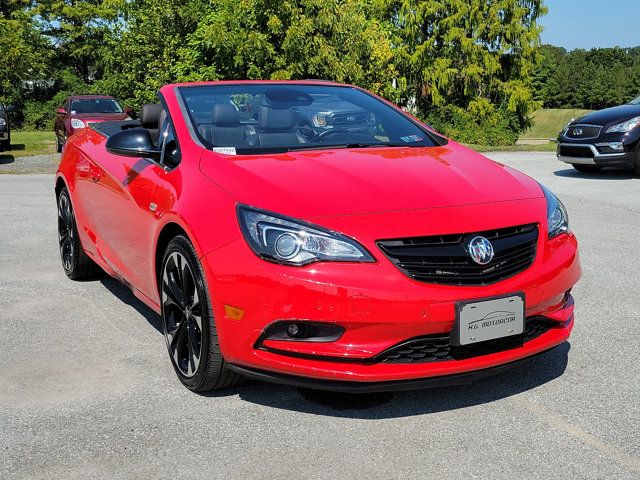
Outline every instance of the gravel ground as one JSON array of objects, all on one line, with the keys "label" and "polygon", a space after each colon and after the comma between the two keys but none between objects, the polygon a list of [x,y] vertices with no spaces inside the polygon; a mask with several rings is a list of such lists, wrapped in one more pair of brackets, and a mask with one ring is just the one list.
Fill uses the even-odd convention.
[{"label": "gravel ground", "polygon": [[20,157],[13,156],[10,151],[0,153],[0,174],[26,174],[55,173],[60,160],[60,154],[50,154],[30,156]]},{"label": "gravel ground", "polygon": [[604,172],[598,175],[580,175],[545,153],[501,153],[490,156],[521,169],[547,185],[564,200],[580,243],[585,276],[575,290],[576,324],[571,341],[530,364],[470,386],[413,392],[359,396],[322,393],[253,382],[223,393],[203,397],[189,392],[179,384],[169,363],[157,317],[112,279],[78,283],[67,280],[60,268],[57,247],[52,175],[0,175],[0,199],[5,206],[0,237],[0,364],[4,367],[0,380],[0,478],[102,479],[107,478],[355,478],[640,479],[640,307],[637,246],[640,235],[640,181],[628,172]]}]

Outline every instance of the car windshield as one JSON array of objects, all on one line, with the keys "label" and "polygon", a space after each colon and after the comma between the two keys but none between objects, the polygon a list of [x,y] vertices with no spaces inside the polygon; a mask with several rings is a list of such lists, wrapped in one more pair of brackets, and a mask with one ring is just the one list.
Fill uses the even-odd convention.
[{"label": "car windshield", "polygon": [[635,105],[639,105],[640,103],[640,96],[630,101],[629,104]]},{"label": "car windshield", "polygon": [[96,98],[92,99],[72,100],[70,110],[72,114],[104,113],[122,113],[123,111],[122,107],[113,99]]},{"label": "car windshield", "polygon": [[249,154],[310,149],[343,148],[364,148],[372,146],[399,146],[422,147],[436,145],[434,139],[414,121],[373,96],[355,88],[345,86],[257,83],[179,87],[179,92],[183,99],[196,135],[204,145],[222,153],[233,154]]}]

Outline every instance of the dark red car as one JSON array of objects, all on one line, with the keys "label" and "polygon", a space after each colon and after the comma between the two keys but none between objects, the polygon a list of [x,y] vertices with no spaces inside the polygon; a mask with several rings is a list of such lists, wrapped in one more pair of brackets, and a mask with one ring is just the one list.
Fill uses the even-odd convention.
[{"label": "dark red car", "polygon": [[494,162],[438,134],[397,107],[358,87],[324,82],[256,82],[241,81],[167,85],[160,90],[161,104],[143,106],[140,122],[107,122],[91,124],[68,140],[56,178],[60,253],[65,273],[72,279],[87,278],[99,267],[131,288],[135,295],[162,315],[167,349],[176,374],[186,387],[198,392],[232,385],[244,376],[308,387],[357,391],[400,389],[468,382],[517,364],[568,340],[574,321],[574,302],[570,292],[581,276],[577,242],[570,230],[566,209],[553,193],[519,171]]},{"label": "dark red car", "polygon": [[56,116],[54,126],[54,130],[56,137],[57,151],[61,152],[64,145],[69,137],[76,131],[83,128],[92,123],[108,121],[116,121],[131,120],[131,109],[123,108],[120,104],[114,97],[103,95],[75,95],[67,98],[61,107],[56,110]]}]

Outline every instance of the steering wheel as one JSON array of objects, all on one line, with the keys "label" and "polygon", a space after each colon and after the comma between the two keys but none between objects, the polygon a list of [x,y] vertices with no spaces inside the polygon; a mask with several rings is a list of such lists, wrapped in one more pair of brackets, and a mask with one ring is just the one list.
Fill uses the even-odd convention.
[{"label": "steering wheel", "polygon": [[343,133],[348,133],[348,130],[339,128],[332,128],[334,129],[329,129],[324,131],[320,133],[316,136],[316,140],[321,141],[322,141],[326,138],[332,135]]}]

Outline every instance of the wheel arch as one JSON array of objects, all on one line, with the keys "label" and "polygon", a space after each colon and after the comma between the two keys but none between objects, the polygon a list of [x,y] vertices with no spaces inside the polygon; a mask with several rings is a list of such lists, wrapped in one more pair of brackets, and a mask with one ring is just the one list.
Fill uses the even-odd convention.
[{"label": "wheel arch", "polygon": [[172,239],[179,235],[183,235],[191,241],[190,237],[184,228],[176,222],[171,221],[163,226],[157,238],[154,259],[154,268],[156,283],[157,285],[160,276],[160,272],[165,251]]},{"label": "wheel arch", "polygon": [[68,188],[67,184],[62,175],[58,175],[55,182],[55,192],[56,198],[58,197],[63,188]]}]

